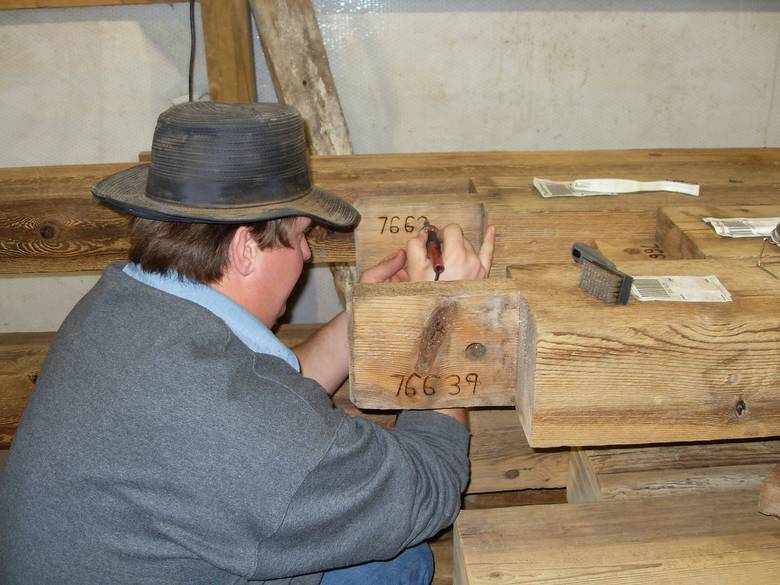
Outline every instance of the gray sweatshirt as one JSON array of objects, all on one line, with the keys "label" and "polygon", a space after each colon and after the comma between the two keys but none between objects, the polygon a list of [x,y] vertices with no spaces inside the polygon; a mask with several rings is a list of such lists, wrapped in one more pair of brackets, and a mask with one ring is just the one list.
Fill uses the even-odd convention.
[{"label": "gray sweatshirt", "polygon": [[320,583],[321,571],[365,561],[385,559],[435,534],[455,519],[468,475],[468,432],[452,418],[430,412],[402,413],[394,431],[387,431],[362,418],[353,418],[334,408],[324,389],[279,358],[250,351],[218,317],[202,307],[140,283],[112,266],[72,311],[55,338],[19,428],[0,483],[0,584],[236,584],[255,581],[304,585]]}]

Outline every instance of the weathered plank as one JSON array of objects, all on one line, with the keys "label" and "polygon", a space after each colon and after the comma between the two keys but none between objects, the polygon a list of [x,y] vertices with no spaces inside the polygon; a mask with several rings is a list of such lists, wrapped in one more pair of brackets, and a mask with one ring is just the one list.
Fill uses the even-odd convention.
[{"label": "weathered plank", "polygon": [[[667,250],[670,257],[675,259],[688,258],[748,258],[757,259],[761,250],[762,242],[761,238],[732,238],[719,236],[712,226],[701,221],[705,217],[725,218],[744,217],[780,217],[780,205],[760,205],[754,206],[743,205],[739,206],[705,206],[670,208],[663,208],[658,211],[657,224],[657,238],[663,248]],[[780,260],[780,249],[770,244],[764,248],[764,259],[771,262]]]},{"label": "weathered plank", "polygon": [[755,489],[766,476],[774,463],[780,460],[780,439],[763,441],[746,441],[650,446],[643,445],[619,448],[573,449],[567,485],[567,499],[571,503],[681,494],[718,490]]},{"label": "weathered plank", "polygon": [[344,155],[353,153],[348,131],[331,72],[315,13],[310,0],[250,0],[263,49],[277,96],[281,102],[297,107],[306,123],[312,153]]},{"label": "weathered plank", "polygon": [[554,584],[584,583],[606,585],[631,583],[654,584],[737,584],[774,583],[780,570],[780,523],[756,512],[755,490],[619,501],[594,504],[560,504],[486,510],[461,511],[454,528],[454,585],[480,585],[537,583]]},{"label": "weathered plank", "polygon": [[209,93],[210,100],[232,103],[251,102],[256,101],[256,86],[249,6],[247,0],[200,0]]},{"label": "weathered plank", "polygon": [[564,445],[610,445],[780,436],[780,396],[775,390],[780,371],[780,290],[775,279],[743,260],[682,260],[673,262],[648,261],[619,264],[621,269],[633,275],[717,275],[734,297],[731,303],[643,303],[633,300],[626,306],[606,305],[578,289],[579,269],[574,263],[551,266],[530,265],[509,269],[528,307],[527,326],[522,329],[517,406],[530,445],[537,448]]},{"label": "weathered plank", "polygon": [[387,409],[425,409],[458,406],[503,406],[513,404],[517,373],[517,357],[522,303],[514,283],[507,279],[488,279],[477,281],[436,282],[385,284],[357,284],[353,290],[350,305],[350,388],[352,401],[360,407]]},{"label": "weathered plank", "polygon": [[354,233],[358,274],[374,265],[389,254],[405,247],[408,240],[416,236],[427,221],[441,229],[452,222],[460,225],[467,240],[478,250],[487,226],[487,219],[484,206],[466,194],[460,197],[455,195],[415,194],[362,198],[354,203],[361,215],[361,220]]},{"label": "weathered plank", "polygon": [[763,514],[776,516],[780,519],[780,462],[773,469],[770,475],[761,485],[759,500],[759,509]]}]

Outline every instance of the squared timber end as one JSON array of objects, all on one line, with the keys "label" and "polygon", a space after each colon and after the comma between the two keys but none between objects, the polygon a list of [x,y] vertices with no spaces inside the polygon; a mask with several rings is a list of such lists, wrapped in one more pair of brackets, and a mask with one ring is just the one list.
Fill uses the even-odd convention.
[{"label": "squared timber end", "polygon": [[484,205],[469,194],[455,195],[424,195],[414,194],[371,197],[360,199],[354,203],[361,215],[361,220],[356,229],[354,235],[358,276],[365,270],[375,265],[386,256],[406,247],[407,242],[418,234],[426,220],[440,229],[451,223],[456,223],[462,227],[465,238],[478,250],[481,244],[487,224],[487,217]]},{"label": "squared timber end", "polygon": [[352,401],[361,408],[380,409],[431,409],[455,407],[504,406],[514,405],[518,363],[518,348],[523,302],[513,281],[506,278],[468,281],[380,284],[358,284],[353,289],[349,305],[350,323],[350,385]]}]

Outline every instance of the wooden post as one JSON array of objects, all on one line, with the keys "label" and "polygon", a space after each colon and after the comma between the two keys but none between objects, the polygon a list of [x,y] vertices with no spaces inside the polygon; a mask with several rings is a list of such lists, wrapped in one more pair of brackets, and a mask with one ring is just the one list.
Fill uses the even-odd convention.
[{"label": "wooden post", "polygon": [[247,0],[200,0],[208,78],[209,94],[211,101],[234,103],[251,102],[256,101],[256,84],[252,46],[250,14]]},{"label": "wooden post", "polygon": [[312,5],[309,0],[250,0],[263,49],[279,102],[295,106],[306,121],[312,154],[352,154],[352,148],[346,123],[329,66],[325,49]]}]

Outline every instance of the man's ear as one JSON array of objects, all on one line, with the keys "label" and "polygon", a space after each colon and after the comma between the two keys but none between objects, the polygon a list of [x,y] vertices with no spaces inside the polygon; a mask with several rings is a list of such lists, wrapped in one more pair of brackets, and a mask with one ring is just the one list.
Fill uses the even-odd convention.
[{"label": "man's ear", "polygon": [[232,237],[228,250],[228,262],[230,267],[242,276],[246,276],[252,273],[254,269],[254,261],[255,256],[259,251],[259,247],[252,235],[251,228],[242,225],[237,228]]}]

